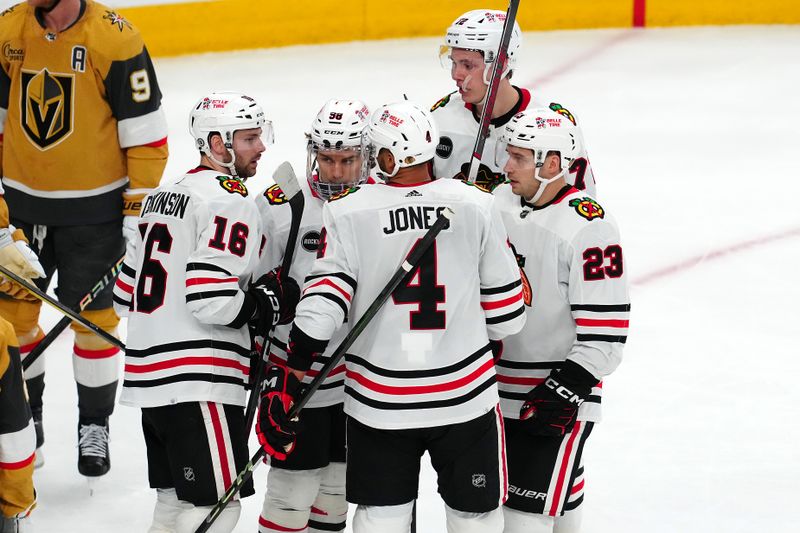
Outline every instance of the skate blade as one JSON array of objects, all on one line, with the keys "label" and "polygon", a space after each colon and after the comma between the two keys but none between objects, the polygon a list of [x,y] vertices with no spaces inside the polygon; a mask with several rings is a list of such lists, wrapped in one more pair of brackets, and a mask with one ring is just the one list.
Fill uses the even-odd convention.
[{"label": "skate blade", "polygon": [[95,490],[97,488],[100,477],[88,477],[84,476],[87,482],[88,492],[90,497],[94,496]]}]

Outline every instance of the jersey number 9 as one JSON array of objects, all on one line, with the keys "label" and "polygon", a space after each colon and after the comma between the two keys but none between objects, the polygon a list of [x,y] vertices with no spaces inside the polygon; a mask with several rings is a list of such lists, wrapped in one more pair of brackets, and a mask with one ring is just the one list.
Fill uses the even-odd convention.
[{"label": "jersey number 9", "polygon": [[139,69],[130,74],[131,96],[135,103],[142,103],[148,101],[151,95],[151,90],[148,72],[144,69]]}]

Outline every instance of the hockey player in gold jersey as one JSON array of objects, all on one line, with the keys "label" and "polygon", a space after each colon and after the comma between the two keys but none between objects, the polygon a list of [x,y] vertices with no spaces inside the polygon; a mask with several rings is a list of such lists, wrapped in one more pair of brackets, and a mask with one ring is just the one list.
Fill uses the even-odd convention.
[{"label": "hockey player in gold jersey", "polygon": [[[2,183],[12,225],[23,231],[41,260],[46,276],[36,282],[44,289],[58,269],[57,297],[66,305],[75,305],[123,254],[126,238],[134,233],[143,195],[158,184],[167,159],[167,128],[154,69],[143,40],[131,23],[111,9],[92,0],[28,0],[0,14],[0,127]],[[118,349],[92,335],[88,330],[76,326],[73,360],[79,400],[79,472],[89,476],[104,475],[110,466],[108,450],[108,417],[112,413],[117,382]],[[23,360],[44,336],[37,322],[41,303],[7,298],[0,300],[0,313],[13,324],[20,341]],[[25,372],[37,431],[37,447],[43,443],[41,416],[45,360],[39,359]],[[118,319],[112,310],[110,287],[100,293],[82,314],[103,329],[115,334]]]}]

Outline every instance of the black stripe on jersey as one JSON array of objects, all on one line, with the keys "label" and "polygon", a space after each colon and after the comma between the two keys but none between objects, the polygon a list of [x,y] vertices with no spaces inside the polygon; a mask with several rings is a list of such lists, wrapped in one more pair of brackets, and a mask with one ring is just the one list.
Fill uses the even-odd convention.
[{"label": "black stripe on jersey", "polygon": [[503,286],[498,287],[494,287],[484,288],[480,289],[480,295],[489,295],[498,294],[509,291],[521,285],[521,279],[511,283]]},{"label": "black stripe on jersey", "polygon": [[598,341],[611,342],[626,343],[627,336],[610,335],[594,334],[577,334],[577,341]]},{"label": "black stripe on jersey", "polygon": [[[103,81],[106,89],[106,96],[114,116],[119,121],[129,118],[139,117],[155,111],[161,106],[161,95],[152,61],[145,46],[136,56],[123,60],[112,61],[107,74]],[[143,99],[140,91],[135,94],[132,85],[133,75],[141,73],[142,79],[145,75],[149,86],[149,95],[148,99]]]},{"label": "black stripe on jersey", "polygon": [[227,324],[226,326],[234,329],[238,329],[244,326],[255,314],[257,307],[255,297],[246,292],[245,292],[241,307],[234,320]]},{"label": "black stripe on jersey", "polygon": [[344,384],[344,380],[340,380],[333,382],[325,383],[319,387],[319,390],[326,390],[338,388],[342,387]]},{"label": "black stripe on jersey", "polygon": [[343,299],[331,293],[319,293],[315,292],[313,293],[309,293],[305,295],[301,298],[301,301],[313,297],[321,297],[329,300],[337,304],[341,308],[344,315],[347,316],[348,312],[346,303]]},{"label": "black stripe on jersey", "polygon": [[194,262],[189,262],[186,267],[186,271],[193,271],[198,270],[211,271],[223,273],[228,276],[233,276],[230,272],[223,268],[214,264]]},{"label": "black stripe on jersey", "polygon": [[135,278],[136,274],[135,270],[129,266],[125,263],[122,264],[121,271],[122,273],[132,278]]},{"label": "black stripe on jersey", "polygon": [[183,382],[196,382],[225,383],[235,385],[244,386],[245,380],[236,377],[209,373],[179,373],[181,374],[154,379],[148,379],[143,381],[125,380],[122,386],[132,388],[145,388],[154,387]]},{"label": "black stripe on jersey", "polygon": [[312,529],[316,531],[332,531],[337,532],[345,530],[346,522],[344,521],[337,523],[325,523],[309,519],[308,522],[308,528]]},{"label": "black stripe on jersey", "polygon": [[520,305],[520,307],[514,311],[506,314],[493,317],[486,317],[486,325],[491,325],[509,321],[521,315],[525,312],[524,306]]},{"label": "black stripe on jersey", "polygon": [[[285,343],[281,341],[274,337],[272,339],[272,345],[285,352],[287,351],[288,347]],[[319,361],[323,358],[317,358],[317,361]]]},{"label": "black stripe on jersey", "polygon": [[212,298],[221,297],[235,296],[239,291],[235,289],[227,289],[225,290],[205,291],[189,294],[186,295],[186,301],[189,302],[204,299],[208,299]]},{"label": "black stripe on jersey", "polygon": [[153,355],[184,350],[210,348],[217,350],[232,352],[239,355],[249,358],[250,350],[235,343],[217,340],[207,339],[202,340],[180,341],[156,345],[145,349],[134,349],[130,348],[126,349],[125,355],[129,357],[145,357]]},{"label": "black stripe on jersey", "polygon": [[352,292],[355,292],[357,287],[357,282],[351,277],[345,274],[341,273],[330,273],[328,274],[310,275],[305,278],[304,283],[306,283],[315,279],[323,278],[328,277],[333,277],[341,280],[348,284],[352,288]]},{"label": "black stripe on jersey", "polygon": [[[517,401],[524,401],[528,400],[527,393],[521,392],[511,392],[500,389],[499,394],[500,398],[508,400]],[[594,395],[590,395],[584,402],[591,403],[601,403],[601,397]],[[502,383],[499,385],[503,385]]]},{"label": "black stripe on jersey", "polygon": [[365,368],[372,373],[378,375],[391,378],[420,378],[440,376],[456,372],[468,366],[483,356],[491,350],[488,344],[467,357],[449,366],[432,369],[422,370],[394,370],[382,368],[371,363],[360,357],[350,354],[345,354],[345,359],[348,364],[355,364]]},{"label": "black stripe on jersey", "polygon": [[508,361],[501,358],[501,359],[494,364],[499,367],[513,369],[526,369],[530,370],[537,369],[557,369],[563,366],[564,361],[538,362]]},{"label": "black stripe on jersey", "polygon": [[113,301],[120,305],[124,307],[129,308],[131,307],[132,301],[130,300],[125,300],[115,294],[112,297]]},{"label": "black stripe on jersey", "polygon": [[366,397],[355,391],[349,386],[345,386],[345,393],[349,395],[354,399],[359,402],[370,407],[381,410],[399,410],[422,409],[431,409],[451,407],[465,403],[479,395],[496,383],[496,378],[494,374],[485,381],[467,393],[457,397],[447,399],[422,402],[411,402],[407,403],[385,402]]},{"label": "black stripe on jersey", "polygon": [[572,501],[568,501],[564,503],[563,510],[566,511],[571,511],[575,509],[579,506],[580,506],[584,498],[584,494],[581,494],[576,500]]},{"label": "black stripe on jersey", "polygon": [[580,311],[603,312],[630,312],[630,304],[574,304],[570,306],[572,311]]}]

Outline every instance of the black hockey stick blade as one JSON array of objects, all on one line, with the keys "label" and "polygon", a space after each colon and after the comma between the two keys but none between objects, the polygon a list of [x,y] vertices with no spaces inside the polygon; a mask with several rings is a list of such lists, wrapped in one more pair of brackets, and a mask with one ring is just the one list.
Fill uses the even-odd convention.
[{"label": "black hockey stick blade", "polygon": [[484,106],[481,115],[478,133],[470,161],[468,177],[468,183],[474,183],[476,178],[483,155],[485,142],[489,134],[489,127],[499,85],[502,77],[502,73],[508,60],[508,49],[519,5],[521,0],[510,0],[502,33],[499,48],[492,66],[492,73]]},{"label": "black hockey stick blade", "polygon": [[[31,351],[22,362],[23,370],[27,370],[65,329],[69,326],[72,321],[70,317],[64,316],[55,324],[35,347]],[[110,284],[115,282],[117,274],[121,269],[125,256],[123,254],[119,259],[77,304],[78,313],[82,311],[95,299],[96,295],[104,289]]]},{"label": "black hockey stick blade", "polygon": [[38,288],[0,264],[0,274],[16,282],[37,298],[51,306],[74,321],[79,323],[91,331],[111,344],[125,350],[125,344],[121,341],[107,332],[103,330],[98,326],[49,296]]},{"label": "black hockey stick blade", "polygon": [[[305,390],[304,394],[292,408],[288,414],[289,418],[295,417],[308,402],[312,396],[345,353],[377,313],[403,279],[415,269],[440,232],[448,226],[453,214],[452,209],[446,208],[408,255],[372,303],[336,349],[327,363]],[[256,466],[261,463],[266,453],[261,446],[224,494],[218,501],[204,521],[195,531],[195,533],[206,533],[222,511],[232,500],[252,474]]]}]

